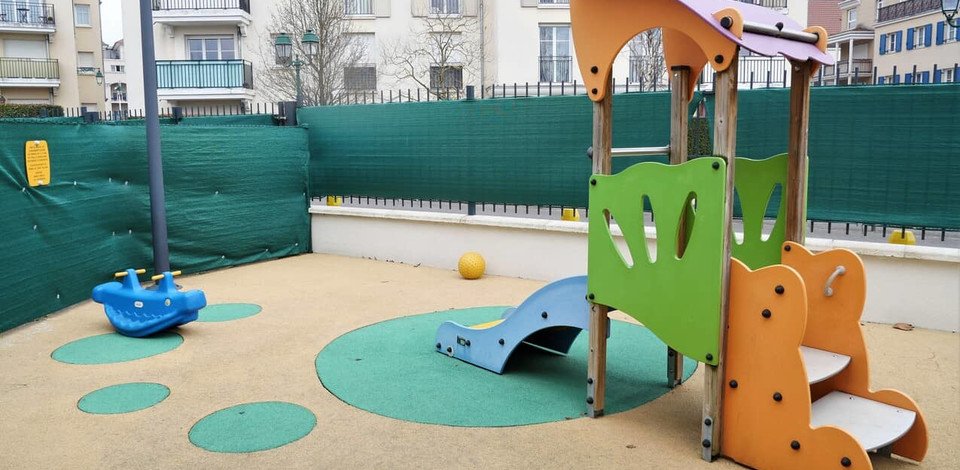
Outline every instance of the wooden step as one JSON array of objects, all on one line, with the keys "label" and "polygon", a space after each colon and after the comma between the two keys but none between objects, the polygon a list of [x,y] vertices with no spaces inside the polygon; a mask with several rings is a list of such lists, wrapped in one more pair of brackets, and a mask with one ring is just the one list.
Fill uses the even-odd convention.
[{"label": "wooden step", "polygon": [[831,352],[804,346],[801,346],[800,349],[806,369],[809,384],[814,384],[830,378],[838,374],[850,364],[850,357],[843,355]]},{"label": "wooden step", "polygon": [[811,425],[815,427],[830,425],[838,427],[853,436],[867,452],[887,446],[896,441],[910,430],[916,418],[915,412],[837,391],[834,391],[813,403]]}]

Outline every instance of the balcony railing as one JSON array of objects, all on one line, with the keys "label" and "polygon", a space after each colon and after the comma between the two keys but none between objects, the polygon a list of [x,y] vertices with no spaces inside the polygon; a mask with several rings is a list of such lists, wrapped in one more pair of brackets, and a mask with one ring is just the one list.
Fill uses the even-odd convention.
[{"label": "balcony railing", "polygon": [[940,10],[940,0],[907,0],[902,2],[882,7],[877,11],[878,22],[883,22],[915,16],[924,13]]},{"label": "balcony railing", "polygon": [[760,6],[767,8],[782,9],[788,9],[788,0],[737,0],[743,3],[747,3]]},{"label": "balcony railing", "polygon": [[50,4],[33,2],[19,1],[0,1],[0,25],[8,25],[28,27],[47,28],[55,26],[54,5]]},{"label": "balcony railing", "polygon": [[539,60],[540,68],[540,72],[539,76],[540,82],[570,82],[571,78],[572,56],[541,56]]},{"label": "balcony railing", "polygon": [[824,67],[824,77],[828,79],[838,75],[845,78],[850,74],[854,74],[859,77],[872,78],[873,69],[872,59],[852,59],[852,65],[845,60],[840,61],[835,65],[829,65]]},{"label": "balcony railing", "polygon": [[50,80],[57,80],[60,78],[58,61],[54,59],[9,58],[0,58],[0,79],[27,79]]},{"label": "balcony railing", "polygon": [[158,88],[253,88],[253,68],[250,62],[242,60],[212,60],[208,61],[176,60],[174,61],[157,61]]},{"label": "balcony railing", "polygon": [[153,0],[153,11],[172,10],[222,10],[239,9],[250,14],[250,0]]}]

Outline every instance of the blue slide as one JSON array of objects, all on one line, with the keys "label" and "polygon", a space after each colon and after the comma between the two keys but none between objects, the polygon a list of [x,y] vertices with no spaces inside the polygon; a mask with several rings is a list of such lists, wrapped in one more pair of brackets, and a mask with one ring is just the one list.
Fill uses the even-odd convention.
[{"label": "blue slide", "polygon": [[577,276],[556,281],[544,286],[529,297],[519,307],[507,309],[500,320],[468,327],[451,321],[444,322],[438,329],[436,337],[436,347],[439,352],[497,373],[502,373],[508,359],[520,344],[524,343],[559,354],[566,354],[581,330],[588,330],[589,318],[589,305],[586,299],[587,291],[587,276]]}]

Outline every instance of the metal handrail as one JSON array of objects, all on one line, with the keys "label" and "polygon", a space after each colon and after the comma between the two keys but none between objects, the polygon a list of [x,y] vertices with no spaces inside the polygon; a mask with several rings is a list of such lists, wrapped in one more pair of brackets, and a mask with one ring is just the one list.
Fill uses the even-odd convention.
[{"label": "metal handrail", "polygon": [[240,9],[247,13],[251,13],[250,6],[250,0],[152,0],[152,8],[154,11],[171,10],[219,10]]},{"label": "metal handrail", "polygon": [[58,59],[7,58],[0,58],[0,79],[60,79]]},{"label": "metal handrail", "polygon": [[54,4],[17,1],[0,1],[0,23],[5,24],[13,24],[22,26],[43,27],[48,27],[55,26]]}]

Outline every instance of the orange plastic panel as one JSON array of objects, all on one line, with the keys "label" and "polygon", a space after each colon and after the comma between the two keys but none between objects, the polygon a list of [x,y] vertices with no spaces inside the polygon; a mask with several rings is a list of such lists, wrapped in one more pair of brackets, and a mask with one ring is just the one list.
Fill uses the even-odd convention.
[{"label": "orange plastic panel", "polygon": [[[853,437],[836,427],[826,426],[814,429],[810,426],[811,412],[811,397],[800,349],[806,323],[807,299],[803,280],[796,271],[787,266],[777,265],[751,272],[741,261],[731,259],[730,293],[722,416],[721,453],[742,464],[758,469],[872,469],[868,455]],[[843,458],[849,459],[850,467],[842,467]],[[783,294],[777,294],[777,286],[783,286]],[[770,316],[764,316],[764,310],[769,310]]]},{"label": "orange plastic panel", "polygon": [[[928,444],[925,420],[918,406],[911,398],[896,390],[871,391],[870,386],[868,356],[859,321],[861,317],[866,296],[865,270],[862,261],[855,253],[844,249],[834,249],[814,255],[803,246],[792,242],[786,242],[783,247],[782,262],[800,273],[807,285],[807,301],[809,309],[806,332],[803,339],[803,345],[849,356],[851,361],[848,367],[837,376],[812,386],[811,391],[814,399],[836,390],[916,412],[916,421],[908,433],[893,445],[893,453],[920,462],[925,456]],[[825,295],[824,289],[828,279],[838,266],[844,266],[845,273],[836,277],[831,286],[833,292],[831,296]]]},{"label": "orange plastic panel", "polygon": [[[726,69],[738,46],[684,5],[674,0],[570,0],[571,21],[576,52],[582,75],[591,99],[597,102],[605,97],[606,89],[604,85],[609,80],[614,59],[626,43],[637,34],[652,28],[662,27],[667,65],[671,67],[682,65],[691,67],[691,77],[697,77],[708,60],[718,72]],[[718,55],[726,59],[721,62],[714,61]],[[696,83],[691,79],[691,95]]]}]

